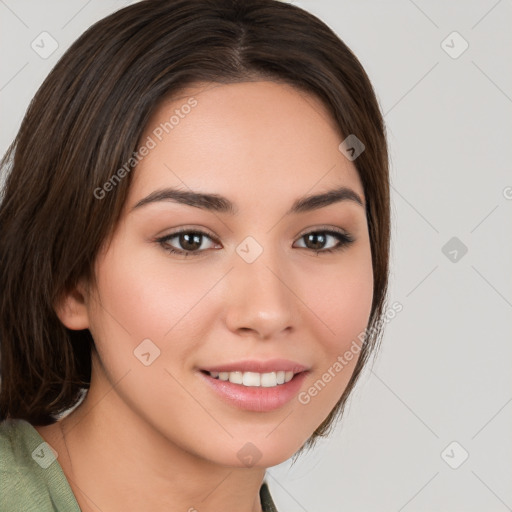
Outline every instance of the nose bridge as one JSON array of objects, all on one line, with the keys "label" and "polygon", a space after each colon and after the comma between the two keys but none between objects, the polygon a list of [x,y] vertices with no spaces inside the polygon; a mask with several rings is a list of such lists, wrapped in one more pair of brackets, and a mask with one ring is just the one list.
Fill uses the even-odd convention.
[{"label": "nose bridge", "polygon": [[291,273],[283,262],[284,258],[278,246],[271,246],[271,237],[259,237],[261,242],[252,236],[247,236],[237,247],[234,256],[234,268],[230,275],[227,319],[228,325],[232,330],[249,329],[257,332],[262,338],[276,335],[284,329],[292,327],[295,316],[296,300],[293,293],[293,283],[287,281],[291,281]]}]

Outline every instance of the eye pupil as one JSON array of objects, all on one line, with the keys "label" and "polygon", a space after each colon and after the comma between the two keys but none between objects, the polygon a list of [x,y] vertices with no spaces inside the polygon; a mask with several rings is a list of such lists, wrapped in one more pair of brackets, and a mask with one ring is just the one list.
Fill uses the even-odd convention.
[{"label": "eye pupil", "polygon": [[[180,236],[180,244],[183,249],[192,251],[199,248],[201,245],[201,235],[196,233],[189,234],[191,233],[181,233]],[[190,241],[192,238],[192,242]]]},{"label": "eye pupil", "polygon": [[321,233],[312,233],[307,235],[306,236],[307,241],[306,246],[309,241],[313,241],[313,247],[309,248],[316,249],[322,249],[324,244],[325,244],[325,235]]}]

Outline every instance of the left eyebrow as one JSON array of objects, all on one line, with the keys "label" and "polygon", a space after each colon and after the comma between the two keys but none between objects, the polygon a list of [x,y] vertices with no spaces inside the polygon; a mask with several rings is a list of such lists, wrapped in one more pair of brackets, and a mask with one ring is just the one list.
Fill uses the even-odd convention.
[{"label": "left eyebrow", "polygon": [[[131,211],[148,204],[163,201],[170,201],[210,211],[234,215],[238,214],[239,210],[237,206],[230,200],[222,195],[206,193],[201,193],[188,190],[181,190],[173,188],[163,188],[155,191],[137,202],[131,209]],[[340,202],[353,202],[364,208],[365,206],[360,196],[352,189],[343,186],[320,194],[305,196],[301,197],[294,201],[291,207],[285,215],[297,214],[315,210]]]}]

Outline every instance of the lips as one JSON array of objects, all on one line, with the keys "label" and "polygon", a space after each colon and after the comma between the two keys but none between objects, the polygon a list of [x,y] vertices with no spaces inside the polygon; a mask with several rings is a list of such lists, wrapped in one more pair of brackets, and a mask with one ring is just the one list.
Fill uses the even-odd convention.
[{"label": "lips", "polygon": [[229,405],[242,410],[257,412],[268,412],[279,409],[289,403],[297,394],[300,390],[309,371],[303,371],[295,374],[291,380],[282,384],[271,387],[253,386],[246,386],[213,378],[207,371],[199,371],[198,374],[206,385],[213,391],[216,396]]},{"label": "lips", "polygon": [[290,402],[299,391],[310,369],[311,368],[296,361],[286,359],[275,358],[264,360],[244,360],[209,366],[200,367],[198,373],[210,389],[225,402],[240,409],[258,412],[268,412],[279,408]]},{"label": "lips", "polygon": [[261,374],[280,371],[298,373],[308,370],[308,367],[297,362],[284,359],[270,359],[265,361],[251,360],[244,360],[236,362],[221,364],[214,366],[201,367],[200,370],[211,373],[215,372],[219,373],[224,372],[252,372]]}]

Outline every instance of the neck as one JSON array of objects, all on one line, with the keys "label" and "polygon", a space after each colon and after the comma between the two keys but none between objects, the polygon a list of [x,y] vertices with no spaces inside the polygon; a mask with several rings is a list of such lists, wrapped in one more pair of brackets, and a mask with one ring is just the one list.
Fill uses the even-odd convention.
[{"label": "neck", "polygon": [[119,413],[120,408],[116,406],[117,394],[112,392],[101,398],[92,387],[83,402],[69,415],[57,423],[61,436],[60,445],[63,455],[59,460],[82,511],[110,510],[114,511],[147,510],[166,512],[236,510],[242,512],[262,512],[259,491],[265,472],[263,468],[230,467],[207,460],[175,444],[132,412],[124,417],[113,415],[112,411]]}]

